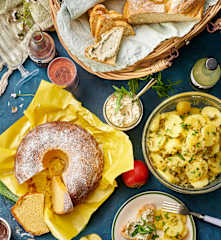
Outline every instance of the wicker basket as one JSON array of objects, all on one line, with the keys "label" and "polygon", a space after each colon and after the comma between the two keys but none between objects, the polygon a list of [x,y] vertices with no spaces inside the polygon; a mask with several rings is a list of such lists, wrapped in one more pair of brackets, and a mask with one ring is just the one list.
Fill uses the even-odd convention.
[{"label": "wicker basket", "polygon": [[172,65],[172,60],[178,56],[178,49],[183,46],[189,43],[191,39],[205,29],[208,23],[218,13],[221,8],[221,0],[219,0],[217,4],[209,8],[206,13],[202,20],[197,24],[194,27],[188,34],[181,38],[176,37],[167,40],[163,42],[150,54],[145,58],[131,66],[119,71],[101,73],[99,72],[95,72],[81,61],[69,51],[64,42],[59,34],[57,25],[56,20],[56,15],[60,8],[60,0],[50,0],[50,4],[52,12],[52,17],[54,24],[56,30],[60,41],[71,57],[75,61],[82,67],[89,72],[98,76],[105,79],[114,80],[126,80],[141,77],[157,72],[161,71],[167,68]]}]

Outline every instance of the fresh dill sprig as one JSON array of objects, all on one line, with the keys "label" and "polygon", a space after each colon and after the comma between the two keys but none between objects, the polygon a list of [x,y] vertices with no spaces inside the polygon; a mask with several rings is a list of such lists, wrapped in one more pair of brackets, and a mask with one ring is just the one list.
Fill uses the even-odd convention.
[{"label": "fresh dill sprig", "polygon": [[174,91],[174,86],[175,86],[181,83],[182,82],[181,80],[174,82],[173,82],[169,80],[163,81],[162,79],[162,75],[160,71],[157,76],[154,78],[157,80],[156,84],[152,87],[156,92],[160,98],[166,97],[170,97],[169,96],[170,91]]},{"label": "fresh dill sprig", "polygon": [[156,91],[156,92],[160,98],[167,97],[169,97],[169,93],[172,91],[174,91],[174,87],[182,82],[183,81],[179,81],[173,82],[169,80],[163,81],[161,72],[157,73],[159,74],[150,75],[143,77],[129,80],[128,83],[128,90],[124,87],[122,86],[119,88],[115,86],[111,86],[115,89],[115,96],[117,97],[116,102],[116,111],[118,111],[120,109],[121,103],[123,96],[128,95],[131,97],[134,97],[137,93],[140,88],[140,81],[147,81],[147,82],[154,78],[155,79],[157,80],[156,84],[151,88]]},{"label": "fresh dill sprig", "polygon": [[[174,86],[175,86],[181,83],[182,82],[181,80],[179,81],[173,82],[169,80],[162,80],[162,75],[160,71],[158,74],[149,75],[147,76],[135,79],[133,79],[133,81],[137,81],[139,85],[139,81],[149,81],[154,78],[155,79],[157,80],[156,84],[151,88],[156,91],[156,92],[160,98],[167,97],[169,97],[169,93],[174,90]],[[138,87],[139,90],[139,86]]]},{"label": "fresh dill sprig", "polygon": [[139,79],[132,79],[130,80],[129,80],[128,84],[129,90],[133,95],[137,95],[136,94],[139,88]]}]

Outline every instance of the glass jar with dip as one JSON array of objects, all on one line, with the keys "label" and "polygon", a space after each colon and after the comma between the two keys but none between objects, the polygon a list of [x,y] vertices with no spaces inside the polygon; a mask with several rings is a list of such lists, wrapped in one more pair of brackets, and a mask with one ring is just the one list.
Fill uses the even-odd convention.
[{"label": "glass jar with dip", "polygon": [[109,96],[105,102],[104,105],[103,110],[103,114],[106,121],[109,125],[115,128],[123,131],[127,131],[137,126],[140,122],[143,116],[143,106],[140,97],[150,89],[157,81],[157,79],[153,78],[152,78],[140,92],[136,94],[136,95],[131,92],[127,94],[117,95],[121,93],[116,92]]},{"label": "glass jar with dip", "polygon": [[56,58],[49,64],[47,72],[48,74],[49,79],[55,84],[67,88],[77,88],[79,81],[79,79],[77,73],[77,69],[73,61],[72,62],[69,58],[63,57],[59,57],[57,58]]},{"label": "glass jar with dip", "polygon": [[8,223],[2,218],[0,218],[0,240],[9,240],[11,237],[11,229]]},{"label": "glass jar with dip", "polygon": [[111,94],[107,99],[104,104],[103,110],[103,114],[106,121],[109,125],[115,128],[123,131],[127,131],[133,128],[138,125],[142,118],[143,114],[143,107],[142,103],[140,99],[134,100],[134,98],[129,95],[125,95],[121,98],[119,107],[117,110],[117,98],[116,94]]}]

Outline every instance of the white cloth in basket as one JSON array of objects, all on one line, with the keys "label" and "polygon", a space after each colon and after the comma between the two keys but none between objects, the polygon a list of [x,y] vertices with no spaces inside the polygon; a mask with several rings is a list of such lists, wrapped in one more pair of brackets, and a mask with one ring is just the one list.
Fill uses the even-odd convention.
[{"label": "white cloth in basket", "polygon": [[[88,9],[101,1],[97,0],[64,0],[64,1],[57,15],[57,20],[58,30],[65,44],[71,52],[74,55],[86,65],[92,68],[93,71],[98,72],[106,72],[124,69],[126,67],[131,65],[144,58],[149,54],[164,40],[174,37],[182,37],[190,31],[197,22],[167,23],[138,25],[134,28],[137,35],[125,38],[122,43],[118,57],[116,66],[112,66],[96,62],[86,58],[83,53],[87,47],[93,44],[94,40],[90,32],[87,14],[81,15],[87,11]],[[108,0],[103,3],[110,9],[120,12],[122,11],[125,0]],[[217,3],[219,0],[206,0],[206,4],[205,9]]]}]

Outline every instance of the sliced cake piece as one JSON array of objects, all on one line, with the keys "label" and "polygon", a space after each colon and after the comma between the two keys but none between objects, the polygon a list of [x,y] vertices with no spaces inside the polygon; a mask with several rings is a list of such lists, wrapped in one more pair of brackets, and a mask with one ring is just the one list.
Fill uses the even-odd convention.
[{"label": "sliced cake piece", "polygon": [[115,27],[103,34],[102,33],[101,39],[99,42],[89,47],[85,50],[85,56],[90,59],[99,62],[112,65],[115,65],[120,46],[122,38],[123,38],[124,28],[122,27]]},{"label": "sliced cake piece", "polygon": [[41,236],[39,235],[45,234],[49,232],[49,230],[44,220],[44,194],[40,193],[27,193],[27,194],[21,197],[13,207],[12,206],[11,212],[15,218],[27,232],[32,233],[30,234]]},{"label": "sliced cake piece", "polygon": [[52,179],[52,198],[53,210],[56,214],[60,214],[59,215],[68,213],[73,210],[73,204],[69,194],[67,188],[64,184],[60,176],[54,176]]}]

